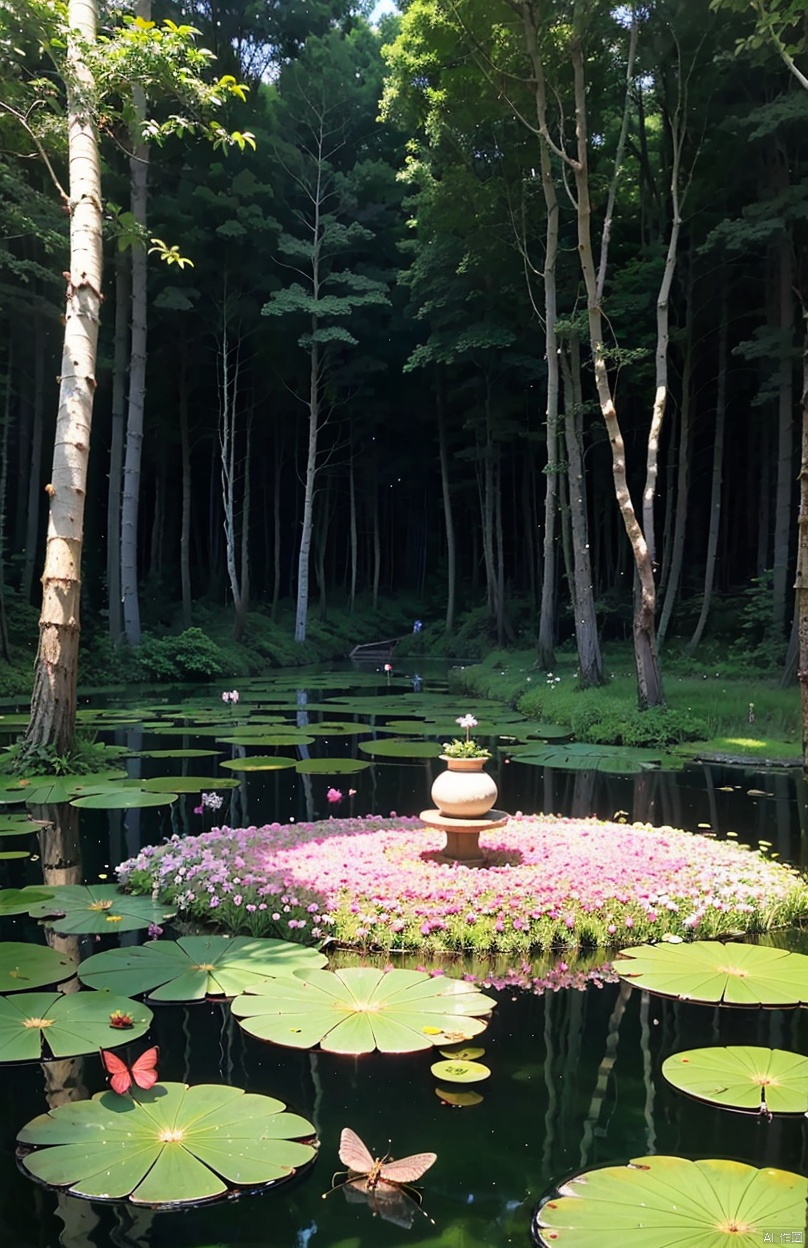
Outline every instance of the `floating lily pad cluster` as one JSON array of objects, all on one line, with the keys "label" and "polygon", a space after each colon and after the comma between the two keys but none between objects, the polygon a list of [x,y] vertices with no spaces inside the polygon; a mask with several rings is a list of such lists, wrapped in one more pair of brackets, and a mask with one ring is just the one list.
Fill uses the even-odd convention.
[{"label": "floating lily pad cluster", "polygon": [[[704,1246],[750,1248],[760,1243],[791,1242],[791,1231],[804,1233],[808,1211],[808,1178],[771,1167],[760,1169],[729,1160],[689,1160],[679,1157],[654,1156],[636,1159],[627,1166],[608,1166],[579,1174],[538,1207],[533,1224],[534,1239],[548,1248],[584,1248],[595,1235],[601,1248],[697,1248]],[[710,1005],[794,1008],[808,1003],[808,956],[772,947],[699,940],[690,944],[667,943],[624,949],[613,969],[628,982],[661,995]],[[808,1113],[808,1059],[794,1053],[757,1046],[714,1046],[671,1054],[662,1065],[663,1076],[678,1090],[713,1105],[765,1115]]]}]

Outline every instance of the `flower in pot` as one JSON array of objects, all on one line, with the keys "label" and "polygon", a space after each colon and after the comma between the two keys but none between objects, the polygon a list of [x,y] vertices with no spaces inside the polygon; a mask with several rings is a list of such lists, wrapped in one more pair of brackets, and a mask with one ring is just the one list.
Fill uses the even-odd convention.
[{"label": "flower in pot", "polygon": [[445,759],[476,759],[485,760],[491,757],[491,752],[486,748],[481,746],[469,736],[471,728],[476,727],[478,722],[472,715],[469,714],[458,718],[456,722],[465,730],[465,738],[443,743],[443,752],[441,757]]},{"label": "flower in pot", "polygon": [[437,777],[431,789],[432,798],[441,814],[451,817],[470,819],[485,816],[496,800],[498,792],[495,782],[483,769],[485,761],[491,757],[491,752],[470,737],[470,730],[477,725],[476,719],[469,714],[458,718],[457,722],[465,731],[465,738],[444,743],[441,757],[447,762],[447,770]]}]

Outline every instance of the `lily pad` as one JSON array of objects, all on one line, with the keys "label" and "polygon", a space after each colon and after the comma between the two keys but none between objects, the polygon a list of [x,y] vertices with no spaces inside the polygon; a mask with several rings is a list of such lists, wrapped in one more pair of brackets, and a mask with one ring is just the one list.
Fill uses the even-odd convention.
[{"label": "lily pad", "polygon": [[305,1118],[286,1112],[282,1101],[227,1086],[163,1083],[130,1099],[105,1090],[89,1100],[65,1104],[31,1121],[18,1135],[19,1144],[35,1149],[21,1155],[22,1167],[44,1184],[68,1188],[71,1194],[99,1200],[128,1200],[135,1204],[177,1208],[224,1196],[231,1187],[245,1188],[267,1187],[288,1178],[315,1158],[314,1128]]},{"label": "lily pad", "polygon": [[169,908],[147,897],[136,896],[125,893],[114,884],[88,885],[58,885],[50,888],[51,896],[48,900],[33,904],[29,911],[32,917],[44,919],[46,925],[59,932],[77,934],[99,934],[120,931],[132,931],[158,924],[169,915]]},{"label": "lily pad", "polygon": [[313,736],[329,737],[362,735],[374,731],[370,724],[351,722],[346,723],[327,721],[323,721],[319,723],[307,726],[307,731]]},{"label": "lily pad", "polygon": [[159,749],[132,751],[127,757],[139,757],[157,759],[172,758],[170,759],[187,758],[216,757],[222,752],[214,749],[196,748],[186,749]]},{"label": "lily pad", "polygon": [[513,747],[508,751],[515,761],[538,766],[549,766],[571,770],[588,770],[623,775],[637,774],[650,767],[658,767],[661,759],[660,752],[649,749],[631,748],[583,743],[543,746],[537,742]]},{"label": "lily pad", "polygon": [[440,1052],[443,1057],[455,1061],[461,1061],[472,1062],[476,1061],[485,1054],[485,1048],[478,1046],[465,1046],[461,1045],[454,1048],[441,1048]]},{"label": "lily pad", "polygon": [[808,1003],[808,956],[776,948],[735,942],[697,941],[693,943],[642,945],[623,950],[613,965],[617,974],[644,989],[663,995],[701,1002],[741,1006],[793,1007]]},{"label": "lily pad", "polygon": [[443,751],[443,743],[412,739],[391,738],[364,742],[359,743],[359,750],[374,757],[389,758],[401,758],[426,759],[439,757]]},{"label": "lily pad", "polygon": [[31,820],[25,813],[12,814],[0,815],[0,837],[31,834],[40,831],[42,827],[47,825],[41,821]]},{"label": "lily pad", "polygon": [[662,1074],[676,1088],[696,1098],[713,1104],[759,1112],[763,1110],[772,1113],[808,1113],[808,1058],[788,1051],[751,1046],[713,1047],[678,1052],[666,1059],[662,1066]]},{"label": "lily pad", "polygon": [[177,792],[151,792],[141,788],[120,788],[73,798],[69,804],[81,808],[112,810],[113,809],[137,809],[172,804],[178,797]]},{"label": "lily pad", "polygon": [[21,889],[8,888],[0,891],[0,915],[11,915],[27,913],[33,905],[46,901],[53,896],[53,889],[34,886],[29,886]]},{"label": "lily pad", "polygon": [[371,765],[367,761],[350,758],[303,759],[295,763],[295,769],[298,774],[343,775],[354,774],[366,769]]},{"label": "lily pad", "polygon": [[315,740],[314,736],[306,732],[256,732],[252,735],[236,738],[224,736],[216,739],[221,743],[248,747],[268,747],[279,748],[288,747],[293,749],[299,746],[307,746],[313,744]]},{"label": "lily pad", "polygon": [[146,792],[164,794],[199,793],[205,790],[213,790],[219,788],[228,790],[237,787],[239,781],[230,777],[172,776],[164,776],[142,781],[142,787]]},{"label": "lily pad", "polygon": [[5,850],[0,852],[0,860],[17,860],[29,857],[31,851],[27,850]]},{"label": "lily pad", "polygon": [[94,988],[105,988],[131,996],[147,992],[151,1001],[169,1002],[202,1000],[206,997],[231,997],[272,977],[287,976],[300,967],[322,968],[328,959],[316,950],[296,943],[267,938],[212,936],[186,936],[176,941],[150,941],[141,946],[109,950],[92,956],[80,964],[79,973],[80,982]]},{"label": "lily pad", "polygon": [[71,978],[75,970],[73,962],[49,947],[9,941],[0,943],[0,993],[13,993],[36,988]]},{"label": "lily pad", "polygon": [[[152,1021],[152,1012],[144,1005],[107,992],[40,993],[28,992],[0,998],[0,1062],[40,1060],[44,1057],[63,1058],[96,1052],[100,1047],[111,1048],[141,1037],[148,1031]],[[131,1025],[124,1028],[112,1026],[110,1019],[115,1011],[131,1019]]]},{"label": "lily pad", "polygon": [[483,1102],[484,1098],[480,1093],[470,1090],[459,1090],[436,1087],[434,1091],[442,1102],[456,1108],[475,1106]]},{"label": "lily pad", "polygon": [[624,1166],[610,1166],[580,1174],[559,1188],[560,1197],[549,1200],[538,1209],[533,1226],[535,1238],[548,1248],[609,1248],[725,1248],[760,1248],[766,1233],[804,1229],[808,1180],[796,1174],[771,1168],[759,1169],[736,1161],[716,1160],[693,1161],[670,1156],[641,1157]]},{"label": "lily pad", "polygon": [[232,1012],[246,1031],[260,1039],[296,1048],[309,1048],[319,1043],[325,1051],[358,1054],[377,1050],[394,1053],[426,1050],[459,1034],[467,1039],[483,1031],[488,1023],[478,1016],[488,1014],[496,1003],[465,981],[408,970],[383,971],[373,967],[353,967],[335,971],[297,971],[290,979],[271,981],[253,988],[232,1003]]},{"label": "lily pad", "polygon": [[479,1062],[452,1058],[434,1063],[431,1067],[431,1073],[437,1078],[454,1083],[468,1083],[479,1082],[489,1077],[491,1073],[490,1068],[484,1064]]},{"label": "lily pad", "polygon": [[57,804],[69,801],[83,791],[101,783],[107,785],[114,781],[127,779],[125,770],[115,768],[96,773],[89,773],[78,775],[53,777],[53,779],[37,778],[26,791],[25,800],[29,805],[40,805]]},{"label": "lily pad", "polygon": [[271,771],[285,769],[295,766],[295,759],[290,757],[257,755],[238,759],[222,760],[220,765],[225,768],[236,771]]}]

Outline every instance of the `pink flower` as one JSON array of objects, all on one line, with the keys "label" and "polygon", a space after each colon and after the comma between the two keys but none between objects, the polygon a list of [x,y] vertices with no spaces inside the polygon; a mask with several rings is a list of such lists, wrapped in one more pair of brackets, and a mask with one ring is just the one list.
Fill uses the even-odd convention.
[{"label": "pink flower", "polygon": [[326,795],[328,802],[334,804],[338,803],[342,800],[343,796],[342,792],[338,789],[332,787],[327,790]]}]

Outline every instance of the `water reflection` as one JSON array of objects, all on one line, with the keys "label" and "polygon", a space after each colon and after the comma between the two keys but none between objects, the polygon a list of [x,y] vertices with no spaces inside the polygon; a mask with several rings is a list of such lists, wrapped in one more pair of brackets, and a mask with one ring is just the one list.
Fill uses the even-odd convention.
[{"label": "water reflection", "polygon": [[[275,1048],[244,1034],[221,1004],[157,1008],[151,1042],[160,1044],[162,1078],[194,1083],[222,1081],[279,1098],[315,1123],[323,1147],[316,1169],[284,1189],[179,1214],[86,1202],[44,1190],[19,1173],[13,1158],[16,1131],[48,1106],[85,1098],[105,1086],[99,1060],[91,1057],[5,1069],[0,1080],[0,1242],[14,1248],[253,1248],[378,1248],[435,1243],[491,1248],[526,1243],[532,1206],[554,1183],[584,1167],[662,1151],[690,1157],[717,1156],[808,1172],[808,1122],[801,1117],[766,1120],[698,1104],[673,1091],[660,1075],[661,1063],[671,1052],[704,1044],[758,1044],[808,1053],[808,1011],[721,1010],[660,1000],[599,975],[582,991],[562,988],[546,963],[509,975],[506,964],[456,965],[486,980],[499,1002],[482,1042],[492,1074],[480,1103],[454,1107],[436,1095],[430,1055],[344,1057]],[[781,858],[808,868],[808,792],[802,775],[697,763],[677,773],[644,772],[628,779],[592,771],[565,772],[498,759],[493,765],[503,809],[668,824],[749,842],[768,841]],[[38,862],[6,864],[4,884],[92,882],[144,845],[210,827],[210,817],[193,813],[199,799],[189,794],[169,808],[104,812],[58,806],[33,812],[49,822],[39,835]],[[338,1166],[337,1144],[346,1125],[383,1151],[391,1138],[397,1155],[430,1149],[439,1159],[424,1180],[426,1206],[437,1225],[433,1232],[419,1216],[409,1231],[343,1199],[320,1200]],[[221,821],[238,824],[328,818],[327,777],[278,772],[241,774],[239,787],[227,793]],[[440,763],[379,761],[352,777],[351,813],[411,813],[422,808]],[[131,778],[163,775],[179,763],[139,756],[126,764]],[[49,942],[77,958],[104,946],[94,941],[49,933]],[[132,749],[160,748],[166,741],[142,728],[127,728],[116,735]],[[30,919],[1,919],[3,937],[42,940]],[[304,727],[322,717],[304,691],[296,697],[295,720]],[[808,951],[808,934],[776,933],[767,939]],[[179,750],[200,744],[191,732],[173,738]],[[580,982],[600,959],[594,954],[582,968]],[[355,738],[338,744],[356,755]],[[245,746],[231,745],[233,757],[245,754]]]}]

